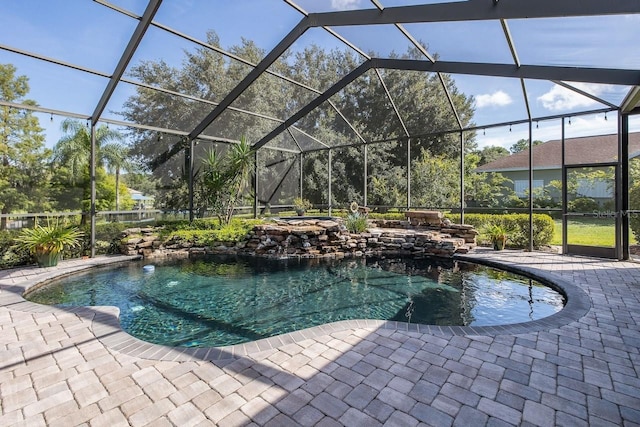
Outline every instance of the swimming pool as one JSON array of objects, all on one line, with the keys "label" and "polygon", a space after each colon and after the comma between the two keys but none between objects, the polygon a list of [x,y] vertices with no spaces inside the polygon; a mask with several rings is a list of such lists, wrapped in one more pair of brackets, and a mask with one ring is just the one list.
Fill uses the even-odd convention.
[{"label": "swimming pool", "polygon": [[350,319],[386,319],[414,323],[438,325],[481,326],[519,323],[546,317],[562,309],[565,300],[562,294],[532,279],[499,270],[470,263],[401,259],[288,260],[284,261],[255,258],[214,257],[158,263],[153,270],[143,268],[145,263],[135,262],[120,268],[98,269],[54,281],[26,295],[31,302],[68,306],[112,305],[120,308],[120,323],[125,331],[148,342],[173,346],[199,347],[220,346],[242,343],[336,321]]}]

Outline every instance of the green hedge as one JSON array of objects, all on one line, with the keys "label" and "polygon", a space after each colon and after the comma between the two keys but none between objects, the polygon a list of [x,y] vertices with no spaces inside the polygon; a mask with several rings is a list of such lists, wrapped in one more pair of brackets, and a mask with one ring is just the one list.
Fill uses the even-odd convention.
[{"label": "green hedge", "polygon": [[[520,213],[508,214],[482,214],[470,213],[465,215],[465,223],[472,225],[481,233],[479,237],[479,243],[488,243],[488,238],[482,234],[490,225],[496,224],[501,225],[509,231],[507,246],[514,248],[527,248],[529,244],[529,215]],[[553,239],[555,226],[553,219],[548,214],[533,214],[533,243],[535,248],[549,245]],[[456,224],[460,222],[460,214],[447,214],[446,217]]]},{"label": "green hedge", "polygon": [[177,237],[181,240],[192,241],[198,244],[205,245],[215,244],[217,242],[236,242],[245,237],[254,226],[265,221],[258,219],[251,219],[233,218],[229,224],[225,226],[221,225],[217,219],[204,219],[196,220],[192,223],[185,221],[176,221],[159,224],[164,226],[160,236],[166,240]]}]

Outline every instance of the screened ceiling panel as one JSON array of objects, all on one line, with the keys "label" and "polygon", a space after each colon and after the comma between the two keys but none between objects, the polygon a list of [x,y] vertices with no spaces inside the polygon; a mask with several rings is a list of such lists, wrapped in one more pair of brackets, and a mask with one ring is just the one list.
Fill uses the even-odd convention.
[{"label": "screened ceiling panel", "polygon": [[[299,22],[300,14],[281,0],[246,0],[240,1],[218,0],[199,0],[195,1],[164,1],[154,20],[162,25],[166,25],[180,32],[201,40],[206,40],[207,31],[213,30],[220,39],[220,44],[225,50],[234,51],[234,47],[243,45],[243,39],[249,41],[263,51],[268,52]],[[268,21],[271,25],[262,25]]]},{"label": "screened ceiling panel", "polygon": [[[281,57],[288,65],[287,75],[294,80],[307,86],[321,93],[350,72],[365,60],[359,53],[349,47],[329,32],[322,28],[310,28],[299,38],[293,44]],[[327,78],[326,74],[322,73],[326,67],[322,61],[326,57],[331,58],[331,78]],[[282,74],[282,70],[278,69],[279,64],[275,64],[268,69]],[[309,64],[316,64],[316,66],[309,66]]]},{"label": "screened ceiling panel", "polygon": [[51,109],[82,113],[86,113],[88,117],[98,101],[101,93],[108,82],[107,78],[64,67],[16,54],[0,50],[0,64],[13,64],[16,68],[16,75],[25,75],[25,70],[31,70],[28,76],[29,92],[26,98],[34,100],[39,104]]},{"label": "screened ceiling panel", "polygon": [[[346,119],[361,135],[367,141],[383,139],[405,135],[402,125],[384,88],[375,70],[369,70],[331,97],[331,101],[337,106]],[[340,126],[337,130],[353,139],[354,144],[360,139],[344,120],[337,122]],[[384,76],[386,69],[379,72]]]},{"label": "screened ceiling panel", "polygon": [[[226,73],[230,81],[224,81],[225,90],[214,92],[198,93],[197,77],[215,73],[223,69],[228,61],[224,56],[155,27],[150,27],[130,62],[126,72],[126,77],[134,80],[195,96],[206,96],[213,101],[218,101],[224,98],[228,90],[236,84],[250,71],[249,67],[243,65],[237,66],[237,72],[232,74]],[[198,58],[188,64],[188,54]],[[164,47],[159,51],[158,46]]]},{"label": "screened ceiling panel", "polygon": [[[633,46],[640,38],[640,16],[617,15],[580,18],[557,18],[522,20],[510,20],[509,24],[513,38],[523,64],[530,64],[631,69],[640,69],[640,50]],[[627,46],[623,54],[620,50],[621,46]]]},{"label": "screened ceiling panel", "polygon": [[334,31],[346,39],[368,55],[381,58],[400,57],[404,55],[415,47],[394,25],[369,25],[367,26],[343,26],[338,28],[334,28]]},{"label": "screened ceiling panel", "polygon": [[116,87],[114,92],[109,101],[102,115],[102,118],[125,121],[124,111],[125,113],[125,103],[129,100],[136,96],[137,90],[137,86],[128,83],[120,82]]},{"label": "screened ceiling panel", "polygon": [[[67,1],[59,2],[41,1],[37,3],[37,14],[33,2],[27,1],[3,1],[0,7],[0,44],[6,45],[63,61],[109,73],[113,71],[137,23],[94,2],[78,1]],[[82,15],[94,17],[90,20],[82,20],[77,17]]]},{"label": "screened ceiling panel", "polygon": [[383,6],[388,7],[407,6],[414,5],[427,4],[448,3],[457,2],[461,0],[385,0],[380,2]]},{"label": "screened ceiling panel", "polygon": [[567,81],[565,83],[604,101],[611,103],[615,105],[620,105],[623,101],[626,95],[628,94],[632,87],[628,86],[605,84],[591,83],[575,82]]},{"label": "screened ceiling panel", "polygon": [[343,133],[347,126],[344,120],[339,116],[328,102],[324,102],[319,106],[296,122],[294,126],[303,132],[316,139],[327,146],[334,146],[343,144],[350,139]]},{"label": "screened ceiling panel", "polygon": [[[122,115],[120,120],[166,129],[172,129],[188,133],[192,129],[203,120],[205,116],[209,113],[211,106],[203,103],[187,99],[183,97],[169,94],[146,88],[136,88],[135,95],[135,102],[133,108],[119,110]],[[116,104],[118,99],[113,99]]]},{"label": "screened ceiling panel", "polygon": [[476,125],[481,126],[496,123],[496,117],[500,117],[502,121],[506,122],[514,120],[524,120],[528,118],[520,79],[466,75],[453,75],[456,85],[463,94],[468,95],[472,95],[474,98],[475,111],[473,117],[473,121]]},{"label": "screened ceiling panel", "polygon": [[[408,56],[429,62],[409,38],[421,43],[445,67],[447,61],[458,63],[470,73],[476,71],[474,63],[513,65],[514,60],[500,19],[431,23],[361,25],[309,28],[297,39],[284,39],[292,45],[273,63],[261,64],[269,70],[247,85],[238,86],[262,59],[288,35],[306,14],[367,9],[383,15],[388,7],[441,4],[446,11],[448,0],[286,0],[222,0],[179,2],[161,1],[151,23],[139,41],[125,71],[124,80],[115,86],[101,118],[134,121],[142,125],[175,129],[197,137],[202,128],[208,136],[237,140],[244,134],[255,143],[300,110],[329,89],[366,61],[366,54],[383,58]],[[71,1],[39,3],[35,14],[32,2],[0,1],[0,62],[16,65],[18,75],[27,75],[31,89],[27,97],[45,108],[92,116],[128,44],[145,21],[141,17],[151,4],[147,0]],[[430,90],[442,105],[449,102],[441,84],[422,87],[415,83],[422,72],[380,70],[384,85],[372,69],[330,97],[295,123],[301,130],[291,130],[309,149],[363,142],[358,133],[367,141],[459,128],[451,107],[428,119],[418,112],[418,102],[431,102],[426,95]],[[612,75],[619,69],[636,71],[640,69],[640,5],[635,14],[592,17],[506,19],[519,60],[524,65],[548,66],[546,75],[554,75],[557,66],[600,68]],[[524,79],[526,98],[519,78],[478,77],[454,73],[450,96],[473,96],[476,101],[475,114],[469,121],[465,111],[455,108],[465,124],[487,125],[527,119],[527,98],[533,119],[621,106],[633,86],[566,82],[578,89],[573,91],[547,80]],[[285,149],[299,148],[285,132],[268,144]],[[636,2],[595,3],[593,7],[626,7],[634,9]],[[568,2],[557,10],[582,14],[578,4]],[[449,78],[445,71],[440,74],[423,74],[426,82]],[[48,145],[53,146],[54,123],[46,123]],[[213,102],[231,106],[212,115]],[[80,71],[50,62],[65,62],[86,70]],[[136,86],[132,81],[161,88],[157,90]],[[640,105],[640,99],[631,100],[628,111]],[[472,2],[456,1],[456,7],[464,8]],[[202,45],[208,43],[219,46],[212,50]],[[500,8],[504,2],[494,2],[491,7]],[[370,112],[372,106],[379,107],[375,114]],[[541,9],[551,1],[541,1]],[[199,102],[198,97],[212,102]]]},{"label": "screened ceiling panel", "polygon": [[295,140],[297,145],[304,151],[321,150],[328,148],[328,145],[324,144],[297,128],[290,128],[291,134]]},{"label": "screened ceiling panel", "polygon": [[[228,109],[220,114],[204,131],[203,135],[233,140],[237,141],[244,135],[250,143],[255,143],[264,135],[276,128],[280,122]],[[205,110],[205,114],[209,112]]]},{"label": "screened ceiling panel", "polygon": [[[300,147],[298,146],[296,142],[288,132],[283,132],[270,141],[270,142],[264,146],[268,148],[273,148],[280,149],[293,152],[297,152],[301,151]],[[257,141],[249,141],[253,143]]]},{"label": "screened ceiling panel", "polygon": [[231,104],[232,107],[257,113],[282,120],[287,118],[301,107],[317,97],[317,93],[308,90],[294,84],[286,80],[271,74],[263,73]]},{"label": "screened ceiling panel", "polygon": [[[584,95],[548,81],[540,80],[525,80],[526,85],[533,117],[543,117],[570,114],[604,108],[608,108],[608,106]],[[573,86],[586,92],[599,96],[601,95],[598,91],[599,88],[590,84],[578,83],[569,83]]]},{"label": "screened ceiling panel", "polygon": [[440,60],[449,61],[497,63],[510,64],[514,62],[500,22],[493,19],[493,21],[445,22],[421,24],[408,24],[403,27],[416,39],[422,41],[430,54]]},{"label": "screened ceiling panel", "polygon": [[94,0],[100,3],[110,4],[123,9],[130,11],[136,15],[141,16],[144,12],[149,1],[143,0]]}]

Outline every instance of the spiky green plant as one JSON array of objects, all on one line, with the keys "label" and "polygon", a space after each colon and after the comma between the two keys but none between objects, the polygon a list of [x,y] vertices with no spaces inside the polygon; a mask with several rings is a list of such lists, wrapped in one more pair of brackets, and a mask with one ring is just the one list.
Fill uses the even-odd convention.
[{"label": "spiky green plant", "polygon": [[73,226],[66,226],[55,223],[50,223],[44,226],[36,224],[33,228],[26,228],[21,231],[17,239],[18,240],[17,247],[26,250],[35,255],[48,253],[55,254],[59,253],[66,247],[76,247],[80,245],[83,233]]},{"label": "spiky green plant", "polygon": [[361,214],[357,212],[355,213],[349,214],[345,220],[345,225],[348,231],[352,233],[360,233],[364,232],[367,228],[368,224],[366,215]]}]

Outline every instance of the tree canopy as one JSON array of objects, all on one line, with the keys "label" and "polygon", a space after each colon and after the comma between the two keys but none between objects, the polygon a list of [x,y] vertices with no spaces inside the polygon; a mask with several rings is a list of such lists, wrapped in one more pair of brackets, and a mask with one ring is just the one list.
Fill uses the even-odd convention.
[{"label": "tree canopy", "polygon": [[[44,210],[48,208],[47,191],[48,170],[42,167],[51,152],[45,148],[43,130],[39,125],[38,119],[29,110],[20,110],[4,105],[0,107],[0,181],[0,212],[5,214],[31,210]],[[37,105],[34,101],[25,98],[29,92],[28,77],[16,75],[16,69],[12,64],[0,65],[0,99],[11,102],[21,103],[29,105]],[[7,220],[3,217],[0,225],[0,229],[4,228]]]},{"label": "tree canopy", "polygon": [[[298,121],[294,129],[275,138],[269,145],[298,151],[298,147],[344,146],[363,142],[358,134],[367,141],[389,141],[373,145],[368,154],[369,174],[391,184],[396,192],[403,192],[402,183],[397,178],[400,168],[406,167],[408,152],[405,128],[411,135],[411,159],[418,161],[426,155],[454,158],[460,155],[459,135],[436,132],[457,127],[457,123],[442,85],[443,81],[464,127],[471,123],[474,110],[473,99],[459,92],[451,76],[391,70],[370,70]],[[243,134],[251,145],[317,96],[319,91],[324,91],[361,63],[362,59],[353,51],[327,50],[313,44],[302,50],[282,56],[268,70],[283,77],[264,73],[205,130],[206,135],[236,140]],[[130,70],[131,76],[144,83],[205,100],[198,101],[140,87],[126,102],[122,114],[127,120],[170,128],[191,131],[203,118],[251,69],[247,66],[204,47],[186,52],[181,67],[172,67],[161,61],[143,61]],[[317,204],[325,203],[340,204],[362,199],[364,186],[362,145],[336,150],[332,160],[332,201],[326,200],[326,154],[309,154],[304,161],[304,195]],[[183,143],[179,139],[144,130],[132,132],[134,154],[152,164],[169,192],[184,194],[187,155],[192,155],[198,171],[202,168],[212,144],[198,140],[194,153],[185,151],[161,162],[162,154]],[[289,203],[296,194],[284,189],[293,187],[299,169],[293,156],[286,160],[272,150],[261,150],[260,158],[264,163],[280,166],[260,169],[261,178],[282,183],[283,192],[275,195],[271,188],[258,191],[261,202]],[[258,63],[266,53],[248,39],[226,50],[253,63]],[[404,53],[391,55],[400,58],[418,58],[422,55],[414,48]],[[390,191],[379,194],[381,204],[395,204]],[[219,46],[218,36],[212,30],[207,37],[207,44]],[[184,197],[160,197],[167,203],[184,203]],[[475,149],[474,136],[469,135],[465,144],[468,151]],[[371,180],[367,185],[372,188],[377,184]],[[195,204],[206,204],[201,198]],[[292,84],[290,80],[299,81],[300,85]],[[401,119],[393,112],[396,108]]]},{"label": "tree canopy", "polygon": [[[510,152],[513,154],[529,149],[529,140],[527,139],[520,139],[510,147]],[[544,142],[543,141],[537,140],[533,140],[532,142],[532,146],[535,146],[540,144]]]}]

